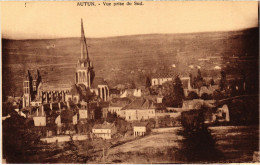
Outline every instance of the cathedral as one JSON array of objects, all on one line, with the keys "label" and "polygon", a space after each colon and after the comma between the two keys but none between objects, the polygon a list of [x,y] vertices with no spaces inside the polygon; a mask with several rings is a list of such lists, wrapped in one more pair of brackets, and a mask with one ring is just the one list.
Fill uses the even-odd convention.
[{"label": "cathedral", "polygon": [[48,85],[43,86],[42,79],[38,70],[37,69],[37,73],[32,76],[30,71],[28,70],[23,83],[23,107],[34,106],[39,106],[46,103],[63,102],[73,101],[76,104],[83,102],[88,102],[85,94],[89,91],[91,94],[96,96],[99,100],[104,102],[108,101],[109,97],[109,90],[107,82],[102,78],[95,77],[95,73],[94,69],[93,64],[90,60],[89,55],[88,48],[84,32],[83,21],[81,20],[81,53],[80,57],[77,62],[76,67],[75,80],[75,84],[70,88],[65,88],[60,86],[56,88],[49,88]]}]

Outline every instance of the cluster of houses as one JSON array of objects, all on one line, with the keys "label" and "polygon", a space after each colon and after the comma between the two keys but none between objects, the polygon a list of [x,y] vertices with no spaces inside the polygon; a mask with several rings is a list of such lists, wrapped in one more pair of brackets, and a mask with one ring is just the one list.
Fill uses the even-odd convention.
[{"label": "cluster of houses", "polygon": [[[202,106],[206,106],[211,108],[215,108],[214,100],[184,100],[182,108],[166,107],[162,102],[162,95],[158,94],[153,96],[148,93],[146,88],[124,89],[110,89],[107,82],[102,78],[95,78],[94,68],[92,62],[90,61],[82,22],[81,35],[81,56],[77,63],[75,78],[75,84],[68,87],[52,87],[42,82],[42,78],[38,70],[33,77],[30,71],[26,74],[23,86],[22,108],[16,108],[16,111],[22,116],[32,120],[35,127],[48,128],[45,135],[50,136],[63,134],[84,133],[91,133],[92,136],[110,140],[116,132],[115,124],[106,122],[109,113],[114,114],[132,124],[133,132],[133,136],[143,136],[149,132],[149,121],[155,121],[154,127],[175,126],[179,124],[180,116],[183,111],[188,111],[192,109],[198,109]],[[191,92],[195,92],[200,96],[204,93],[212,94],[213,91],[216,90],[216,86],[204,87],[199,90],[192,88],[190,77],[180,77],[183,85],[185,97]],[[217,120],[229,121],[228,106],[224,106],[212,114],[205,122],[213,122]],[[151,77],[151,87],[161,86],[164,82],[173,81],[174,75],[168,74],[156,74]],[[90,120],[94,121],[103,117],[105,122],[101,124],[94,124],[91,128],[90,132],[88,125]]]}]

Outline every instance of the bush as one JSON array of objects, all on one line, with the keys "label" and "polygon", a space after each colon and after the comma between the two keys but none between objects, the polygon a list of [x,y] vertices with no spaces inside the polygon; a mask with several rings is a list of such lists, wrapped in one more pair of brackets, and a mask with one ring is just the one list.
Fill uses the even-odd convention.
[{"label": "bush", "polygon": [[206,94],[208,93],[204,93],[201,95],[201,99],[205,100],[209,100],[213,99],[212,95]]},{"label": "bush", "polygon": [[189,93],[187,97],[188,100],[198,99],[199,97],[197,93],[193,91]]},{"label": "bush", "polygon": [[5,120],[2,125],[3,132],[2,136],[3,140],[3,157],[7,159],[8,163],[30,163],[28,159],[31,155],[30,151],[34,146],[40,142],[40,136],[32,131],[30,131],[30,130],[26,123],[26,118],[22,117],[17,114],[12,114],[11,117]]}]

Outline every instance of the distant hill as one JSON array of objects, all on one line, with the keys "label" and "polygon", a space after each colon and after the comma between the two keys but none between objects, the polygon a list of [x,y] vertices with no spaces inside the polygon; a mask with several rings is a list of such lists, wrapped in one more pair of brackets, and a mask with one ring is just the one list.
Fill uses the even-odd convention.
[{"label": "distant hill", "polygon": [[[103,38],[87,38],[89,53],[91,61],[93,61],[96,74],[97,77],[103,77],[108,81],[110,86],[112,87],[119,83],[123,84],[128,82],[135,81],[136,85],[144,85],[145,77],[157,72],[166,72],[170,71],[183,75],[193,74],[197,72],[196,66],[200,66],[202,71],[203,76],[213,77],[214,78],[219,77],[220,69],[226,69],[230,75],[238,75],[242,68],[253,75],[249,77],[258,77],[258,43],[258,28],[253,28],[242,31],[193,33],[187,34],[154,34],[126,36]],[[22,95],[22,82],[27,69],[39,69],[44,81],[42,82],[54,85],[65,84],[74,84],[76,62],[80,55],[80,38],[62,38],[60,39],[28,40],[13,40],[3,39],[2,61],[3,73],[3,95],[10,95],[15,92],[15,95]],[[175,69],[171,66],[175,64]]]}]

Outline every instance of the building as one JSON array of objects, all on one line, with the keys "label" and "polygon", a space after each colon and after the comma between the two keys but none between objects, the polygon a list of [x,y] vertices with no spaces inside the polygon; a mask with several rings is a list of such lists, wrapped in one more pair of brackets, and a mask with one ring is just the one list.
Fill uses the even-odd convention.
[{"label": "building", "polygon": [[[158,74],[153,74],[151,77],[151,86],[157,86],[161,85],[166,82],[173,81],[174,81],[174,77],[177,76],[172,73],[156,73]],[[191,82],[190,77],[180,77],[181,82],[182,80],[182,84],[184,91],[184,95],[187,97],[189,93],[189,92],[194,91],[191,86]]]},{"label": "building", "polygon": [[107,84],[104,80],[99,78],[95,79],[95,74],[93,64],[90,60],[88,50],[87,44],[84,32],[83,23],[81,19],[81,53],[80,57],[77,62],[76,66],[75,77],[75,85],[69,84],[64,85],[60,84],[51,85],[47,83],[43,83],[39,71],[33,76],[32,76],[30,71],[26,74],[25,79],[23,83],[23,107],[34,106],[39,106],[44,103],[63,102],[72,101],[76,104],[85,99],[85,95],[88,88],[93,94],[99,97],[103,101],[107,101],[109,97],[109,89]]},{"label": "building", "polygon": [[160,103],[155,103],[151,100],[146,99],[142,98],[137,98],[139,99],[136,99],[129,104],[122,108],[122,114],[123,112],[125,116],[125,120],[129,121],[133,121],[148,120],[151,118],[156,118],[156,113],[162,111],[164,111],[166,108]]},{"label": "building", "polygon": [[28,69],[26,76],[25,74],[25,79],[23,83],[23,98],[22,96],[23,107],[27,107],[31,105],[33,101],[38,103],[40,99],[39,96],[39,88],[41,85],[41,77],[38,70],[37,69],[37,73],[33,76],[32,76],[30,71]]},{"label": "building", "polygon": [[109,111],[111,113],[115,113],[120,117],[125,118],[125,111],[121,111],[123,107],[124,107],[130,103],[131,103],[132,100],[130,98],[126,97],[122,98],[114,98],[111,100],[110,101],[108,106],[102,108],[102,112],[103,118],[106,118]]},{"label": "building", "polygon": [[123,92],[120,96],[120,98],[131,97],[141,97],[142,95],[142,90],[139,88],[135,88],[137,89],[127,89],[123,90]]},{"label": "building", "polygon": [[151,86],[154,86],[161,85],[166,82],[171,81],[173,81],[173,79],[175,75],[172,73],[155,73],[157,74],[153,74],[151,77]]},{"label": "building", "polygon": [[125,115],[125,120],[130,121],[147,120],[151,118],[155,118],[155,108],[156,108],[151,100],[143,99],[135,99],[134,101],[127,105],[123,108],[122,109],[122,113],[126,114]]},{"label": "building", "polygon": [[226,104],[224,105],[220,108],[218,108],[216,113],[216,117],[219,122],[229,122],[230,120],[229,110],[227,105]]},{"label": "building", "polygon": [[108,83],[103,79],[104,78],[99,77],[95,78],[92,85],[91,84],[91,88],[90,90],[95,93],[95,95],[99,96],[100,100],[105,102],[109,100],[109,90]]},{"label": "building", "polygon": [[143,136],[147,134],[148,130],[148,122],[144,122],[140,123],[133,123],[133,130],[135,138],[137,136]]},{"label": "building", "polygon": [[189,109],[189,110],[193,109],[197,109],[197,110],[204,106],[204,107],[213,108],[215,107],[215,102],[217,101],[213,100],[206,100],[198,99],[195,99],[191,100],[184,100],[183,102],[182,109]]},{"label": "building", "polygon": [[98,124],[94,125],[93,130],[92,128],[92,132],[95,137],[99,137],[103,139],[111,139],[113,134],[117,133],[116,132],[116,130],[115,125],[107,122],[102,123],[104,124]]},{"label": "building", "polygon": [[88,119],[89,114],[88,116],[88,114],[89,110],[88,112],[88,106],[87,102],[82,101],[81,103],[80,101],[79,115],[79,119]]},{"label": "building", "polygon": [[46,126],[46,115],[44,111],[44,107],[42,105],[40,111],[38,107],[36,111],[33,115],[32,115],[34,123],[34,126]]}]

